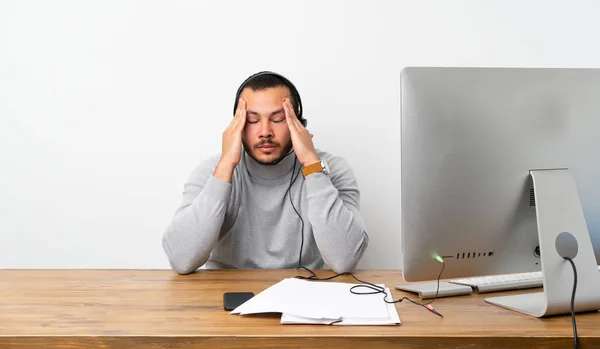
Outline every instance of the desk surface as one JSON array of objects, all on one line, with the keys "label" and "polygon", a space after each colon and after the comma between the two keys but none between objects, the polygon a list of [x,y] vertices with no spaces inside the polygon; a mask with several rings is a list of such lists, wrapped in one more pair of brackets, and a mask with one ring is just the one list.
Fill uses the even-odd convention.
[{"label": "desk surface", "polygon": [[[370,347],[435,348],[459,347],[480,348],[569,348],[573,346],[571,319],[567,316],[538,319],[484,303],[485,296],[475,295],[437,299],[434,304],[444,319],[408,302],[396,304],[402,324],[398,326],[357,326],[281,325],[279,315],[246,316],[230,315],[222,307],[222,294],[226,291],[250,291],[258,293],[284,278],[298,275],[297,270],[203,270],[191,275],[181,276],[167,270],[0,270],[0,348],[56,348],[60,347],[87,348],[161,348],[165,347],[212,348]],[[577,323],[581,348],[600,347],[600,313],[577,314]],[[376,283],[383,283],[391,287],[402,282],[401,271],[356,271],[357,278]],[[416,299],[412,294],[393,290],[394,298],[406,295]],[[343,276],[334,281],[355,282],[350,276]],[[334,275],[331,271],[317,271],[318,276]],[[511,294],[506,292],[493,295]]]}]

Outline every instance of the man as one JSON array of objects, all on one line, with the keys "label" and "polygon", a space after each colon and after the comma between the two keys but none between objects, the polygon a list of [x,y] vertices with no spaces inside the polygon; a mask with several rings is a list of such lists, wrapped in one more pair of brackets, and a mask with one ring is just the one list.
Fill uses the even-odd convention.
[{"label": "man", "polygon": [[163,247],[176,273],[188,274],[205,264],[207,268],[324,268],[328,267],[338,272],[346,272],[354,269],[368,245],[368,238],[359,210],[360,191],[355,178],[349,166],[343,159],[314,148],[312,136],[305,127],[300,97],[294,85],[283,76],[270,72],[261,72],[248,78],[238,89],[233,120],[223,134],[222,153],[201,163],[192,173],[184,187],[183,199],[163,237]]}]

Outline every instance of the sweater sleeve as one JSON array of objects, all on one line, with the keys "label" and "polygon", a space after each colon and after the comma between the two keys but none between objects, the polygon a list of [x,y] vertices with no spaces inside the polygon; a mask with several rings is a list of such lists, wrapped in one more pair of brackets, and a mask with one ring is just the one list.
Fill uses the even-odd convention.
[{"label": "sweater sleeve", "polygon": [[353,271],[368,246],[368,237],[360,213],[360,193],[357,181],[350,167],[342,158],[336,157],[329,159],[325,158],[331,173],[328,177],[323,173],[315,173],[310,175],[305,179],[307,192],[309,220],[312,226],[315,240],[325,262],[337,273]]},{"label": "sweater sleeve", "polygon": [[182,203],[176,211],[163,236],[162,244],[173,270],[180,274],[188,274],[193,272],[201,266],[206,263],[218,238],[224,219],[231,190],[231,184],[220,180],[211,175],[214,169],[208,162],[197,167],[190,176],[184,187]]}]

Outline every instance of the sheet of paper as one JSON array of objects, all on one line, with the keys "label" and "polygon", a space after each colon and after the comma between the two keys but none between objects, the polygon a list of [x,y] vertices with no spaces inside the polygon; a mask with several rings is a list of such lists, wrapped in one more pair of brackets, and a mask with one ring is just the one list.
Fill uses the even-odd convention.
[{"label": "sheet of paper", "polygon": [[[281,321],[282,324],[309,324],[340,325],[397,325],[401,323],[394,303],[386,303],[386,307],[388,311],[388,317],[380,319],[366,318],[355,318],[343,317],[339,319],[320,319],[305,317],[301,317],[289,314],[282,314]],[[389,288],[385,288],[385,290],[388,295],[387,299],[391,301],[391,292]]]},{"label": "sheet of paper", "polygon": [[[319,323],[328,324],[337,322],[350,324],[370,322],[374,324],[387,324],[399,317],[392,303],[394,314],[390,315],[390,306],[383,301],[383,294],[356,295],[350,292],[350,288],[359,284],[331,282],[310,281],[293,278],[288,278],[270,287],[231,312],[231,314],[238,314],[242,315],[249,314],[278,312],[286,315],[281,318],[286,323]],[[367,288],[358,288],[356,292],[368,292]],[[315,322],[307,322],[307,318]]]},{"label": "sheet of paper", "polygon": [[317,324],[330,325],[343,320],[340,319],[319,319],[304,317],[288,314],[282,314],[281,319],[281,324]]}]

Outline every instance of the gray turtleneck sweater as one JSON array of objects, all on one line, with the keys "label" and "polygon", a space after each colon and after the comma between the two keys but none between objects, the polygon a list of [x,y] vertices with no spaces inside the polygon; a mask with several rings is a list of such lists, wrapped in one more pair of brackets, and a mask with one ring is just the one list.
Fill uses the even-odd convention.
[{"label": "gray turtleneck sweater", "polygon": [[[368,245],[368,237],[359,210],[360,193],[356,179],[346,161],[339,157],[317,150],[319,157],[327,162],[331,174],[315,173],[303,178],[300,164],[293,152],[276,165],[261,165],[244,151],[240,162],[234,170],[231,184],[214,177],[213,173],[221,155],[210,158],[198,166],[192,173],[184,187],[182,202],[164,234],[163,247],[174,270],[181,274],[191,273],[204,264],[209,268],[297,268],[299,264],[310,269],[331,268],[337,272],[353,271]],[[290,188],[292,174],[295,179]]]}]

